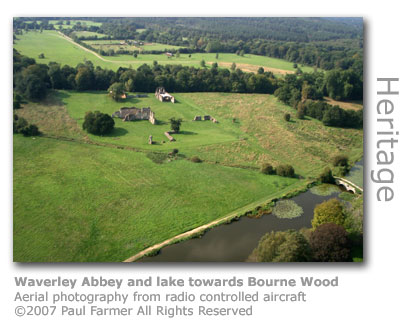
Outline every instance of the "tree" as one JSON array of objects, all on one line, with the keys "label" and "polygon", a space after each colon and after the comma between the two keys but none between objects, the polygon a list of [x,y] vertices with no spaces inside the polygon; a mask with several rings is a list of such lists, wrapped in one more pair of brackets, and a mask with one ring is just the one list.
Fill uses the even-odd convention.
[{"label": "tree", "polygon": [[331,199],[323,202],[315,207],[314,212],[314,216],[312,222],[312,226],[315,230],[319,226],[323,224],[330,223],[334,223],[339,225],[343,225],[345,221],[345,217],[344,210],[342,203],[336,198]]},{"label": "tree", "polygon": [[261,170],[260,168],[261,173],[268,175],[271,175],[275,173],[275,172],[274,168],[270,165],[272,164],[265,163],[263,165],[262,163]]},{"label": "tree", "polygon": [[305,238],[300,232],[293,230],[289,230],[287,231],[275,231],[265,234],[260,240],[258,245],[254,250],[249,259],[259,262],[306,262],[311,260],[311,252],[308,241]]},{"label": "tree", "polygon": [[86,113],[83,125],[83,129],[90,133],[98,135],[101,135],[106,134],[111,132],[114,128],[115,123],[111,116],[107,115],[109,114],[104,114],[98,111],[94,111],[96,112],[88,112]]},{"label": "tree", "polygon": [[125,88],[124,84],[119,82],[114,82],[108,89],[109,95],[111,96],[113,100],[118,101],[120,101],[124,95],[125,93]]},{"label": "tree", "polygon": [[39,54],[38,58],[40,59],[44,59],[45,57],[44,53],[40,53],[42,54]]},{"label": "tree", "polygon": [[230,69],[233,71],[237,70],[236,69],[236,65],[234,61],[231,65]]},{"label": "tree", "polygon": [[319,226],[314,230],[310,237],[310,243],[313,259],[320,262],[347,262],[352,261],[351,256],[351,245],[346,231],[342,226],[332,223],[327,223]]},{"label": "tree", "polygon": [[137,58],[138,56],[138,51],[134,51],[133,56],[133,57]]},{"label": "tree", "polygon": [[319,178],[320,182],[325,183],[334,183],[334,178],[332,172],[330,168],[326,167],[322,173],[320,174]]},{"label": "tree", "polygon": [[260,74],[264,74],[264,68],[263,67],[259,67],[257,73]]},{"label": "tree", "polygon": [[296,117],[299,119],[304,119],[305,117],[305,106],[303,102],[302,104],[301,100],[297,105],[297,110]]},{"label": "tree", "polygon": [[205,60],[202,59],[200,63],[200,66],[204,68],[206,65]]},{"label": "tree", "polygon": [[287,164],[285,165],[280,164],[276,169],[276,171],[277,175],[287,177],[293,177],[295,173],[294,170],[294,168],[290,165]]},{"label": "tree", "polygon": [[37,126],[33,124],[29,124],[29,125],[21,129],[20,132],[21,133],[25,136],[36,136],[40,135],[40,132]]},{"label": "tree", "polygon": [[84,66],[82,66],[78,68],[77,73],[75,77],[75,81],[77,89],[80,91],[89,90],[93,89],[94,81],[94,75],[93,71],[90,67]]},{"label": "tree", "polygon": [[290,122],[291,117],[292,116],[288,113],[285,113],[284,116],[284,120],[288,122],[289,120]]},{"label": "tree", "polygon": [[217,52],[215,58],[218,59],[219,58],[219,54]]},{"label": "tree", "polygon": [[172,118],[170,119],[169,119],[171,123],[171,130],[175,133],[179,133],[182,121],[182,119],[178,119]]},{"label": "tree", "polygon": [[344,155],[336,155],[332,160],[333,165],[336,166],[348,166],[348,156]]}]

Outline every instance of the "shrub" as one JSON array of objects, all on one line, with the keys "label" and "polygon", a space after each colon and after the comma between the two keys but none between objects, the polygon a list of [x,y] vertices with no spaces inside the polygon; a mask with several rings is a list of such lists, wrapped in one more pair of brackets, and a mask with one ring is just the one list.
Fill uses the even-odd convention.
[{"label": "shrub", "polygon": [[324,262],[345,262],[352,261],[351,256],[351,246],[348,237],[347,233],[343,227],[333,223],[329,223],[318,226],[310,236],[310,244],[312,252],[313,258],[315,261]]},{"label": "shrub", "polygon": [[347,166],[348,164],[348,157],[345,155],[336,155],[332,160],[333,165],[336,166]]},{"label": "shrub", "polygon": [[183,119],[178,119],[172,118],[170,119],[169,119],[171,123],[171,130],[175,133],[179,133],[182,120]]},{"label": "shrub", "polygon": [[31,124],[21,129],[20,132],[21,133],[25,136],[37,136],[41,133],[40,132],[37,126],[33,124]]},{"label": "shrub", "polygon": [[290,122],[291,117],[292,116],[288,113],[287,112],[284,116],[284,120],[288,122],[289,120]]},{"label": "shrub", "polygon": [[279,165],[276,169],[276,171],[277,175],[287,177],[294,177],[295,171],[294,173],[294,169],[291,165],[285,164],[287,165]]},{"label": "shrub", "polygon": [[90,133],[100,135],[106,134],[111,132],[114,128],[115,123],[113,119],[108,114],[104,114],[98,111],[94,111],[96,112],[87,112],[85,116],[85,119],[83,125],[83,129]]},{"label": "shrub", "polygon": [[333,175],[331,169],[327,167],[328,168],[325,168],[323,172],[320,174],[319,179],[322,183],[334,183],[334,180]]},{"label": "shrub", "polygon": [[203,161],[197,156],[193,156],[190,160],[195,163],[199,163]]},{"label": "shrub", "polygon": [[273,167],[269,164],[268,163],[264,163],[261,167],[261,173],[268,175],[271,175],[275,173],[275,171]]}]

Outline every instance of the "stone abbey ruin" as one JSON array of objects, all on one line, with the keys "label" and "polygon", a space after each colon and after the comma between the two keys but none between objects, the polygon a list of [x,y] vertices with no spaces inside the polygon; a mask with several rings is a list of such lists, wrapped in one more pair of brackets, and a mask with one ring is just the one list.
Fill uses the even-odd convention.
[{"label": "stone abbey ruin", "polygon": [[147,120],[149,120],[152,124],[156,124],[155,113],[149,108],[150,107],[146,108],[126,107],[124,107],[117,111],[112,114],[112,118],[117,117],[126,121]]},{"label": "stone abbey ruin", "polygon": [[164,87],[158,87],[155,92],[155,96],[159,101],[164,102],[169,102],[175,103],[175,98],[167,92],[166,91]]},{"label": "stone abbey ruin", "polygon": [[[203,121],[212,121],[214,123],[218,123],[218,121],[216,119],[209,115],[204,115],[203,117]],[[202,121],[202,116],[198,115],[194,117],[193,121]]]}]

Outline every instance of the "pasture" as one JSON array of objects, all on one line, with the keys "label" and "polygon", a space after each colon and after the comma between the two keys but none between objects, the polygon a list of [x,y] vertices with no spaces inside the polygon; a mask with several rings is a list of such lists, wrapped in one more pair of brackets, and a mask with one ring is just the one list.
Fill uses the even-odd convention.
[{"label": "pasture", "polygon": [[[233,62],[245,72],[257,72],[259,67],[263,67],[266,71],[270,71],[278,75],[294,72],[293,63],[279,59],[248,54],[241,56],[229,53],[219,53],[217,60],[215,53],[204,53],[182,54],[178,57],[168,57],[164,54],[139,54],[136,59],[131,55],[118,55],[110,57],[102,57],[92,52],[87,52],[84,49],[62,37],[57,31],[52,31],[44,30],[43,32],[31,31],[18,36],[14,44],[14,48],[18,50],[21,54],[37,59],[40,53],[44,53],[45,59],[40,60],[43,63],[48,63],[52,61],[62,64],[66,64],[74,67],[85,59],[90,61],[96,66],[100,66],[104,68],[108,68],[116,71],[120,67],[127,67],[131,66],[136,68],[145,63],[151,65],[155,61],[161,64],[180,64],[186,66],[200,67],[201,60],[204,60],[209,67],[213,62],[217,62],[221,68],[229,68]],[[152,48],[167,47],[169,45],[159,44],[152,44],[153,47],[145,45],[150,50],[160,50]],[[313,71],[313,67],[299,66],[303,72],[309,72]],[[92,40],[94,44],[98,41]]]},{"label": "pasture", "polygon": [[30,262],[87,261],[121,261],[143,249],[166,239],[224,216],[264,197],[278,197],[296,186],[306,184],[303,180],[264,175],[256,171],[205,163],[194,163],[183,159],[161,164],[154,163],[144,153],[99,146],[57,140],[41,137],[33,139],[14,135],[14,220],[14,261]]}]

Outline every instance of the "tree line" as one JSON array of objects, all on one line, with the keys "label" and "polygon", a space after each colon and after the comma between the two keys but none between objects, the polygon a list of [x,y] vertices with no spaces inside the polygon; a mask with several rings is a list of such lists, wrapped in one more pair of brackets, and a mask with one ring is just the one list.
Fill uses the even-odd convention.
[{"label": "tree line", "polygon": [[[113,83],[121,83],[128,92],[153,92],[156,88],[161,86],[172,92],[214,92],[257,93],[274,94],[281,101],[298,109],[297,116],[302,119],[306,115],[317,119],[330,126],[349,127],[362,127],[362,113],[331,106],[322,101],[312,101],[321,99],[327,94],[333,98],[362,98],[362,92],[356,89],[360,84],[358,76],[340,77],[346,81],[332,81],[333,74],[337,75],[347,71],[334,70],[326,73],[317,72],[298,75],[288,74],[283,78],[276,78],[272,72],[265,72],[261,67],[256,74],[243,72],[239,69],[221,69],[215,62],[211,67],[199,68],[176,65],[160,65],[154,61],[153,66],[143,65],[136,69],[119,67],[116,72],[93,65],[90,61],[78,64],[75,68],[67,65],[62,66],[53,62],[47,64],[37,64],[35,60],[21,55],[14,49],[13,54],[14,86],[15,90],[30,100],[40,100],[45,97],[47,89],[60,89],[84,91],[89,90],[107,90]],[[341,97],[335,94],[340,91],[349,93]]]},{"label": "tree line", "polygon": [[[345,70],[351,68],[363,70],[363,34],[362,19],[353,19],[346,20],[318,18],[88,18],[92,20],[101,22],[102,26],[87,26],[78,22],[70,29],[60,30],[65,32],[78,31],[91,31],[106,35],[106,39],[136,40],[182,46],[188,48],[189,52],[239,53],[260,55],[278,58],[327,70],[338,68]],[[55,29],[45,18],[40,20],[40,24],[32,23],[29,18],[17,18],[12,21],[14,30],[30,29],[34,28]],[[78,40],[92,39],[81,36]],[[57,18],[62,22],[65,18]],[[133,52],[124,52],[125,55]]]}]

